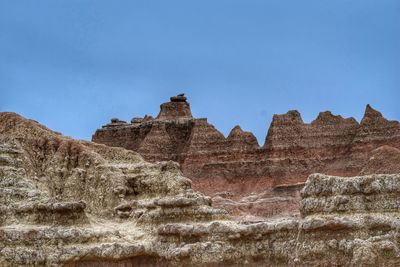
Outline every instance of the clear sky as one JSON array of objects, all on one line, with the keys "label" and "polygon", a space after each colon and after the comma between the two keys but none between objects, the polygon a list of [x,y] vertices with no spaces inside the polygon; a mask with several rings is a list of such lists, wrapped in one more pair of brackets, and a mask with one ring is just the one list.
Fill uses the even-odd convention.
[{"label": "clear sky", "polygon": [[400,120],[400,0],[210,0],[192,1],[76,0],[0,1],[0,110],[16,112],[38,121],[55,130],[72,137],[89,140],[94,130],[114,117],[130,121],[133,116],[157,115],[161,103],[167,101],[171,95],[183,92],[187,95],[195,117],[205,117],[226,135],[237,124],[254,133],[262,144],[273,114],[285,113],[289,109],[298,109],[306,122],[312,121],[320,111],[330,110],[334,113],[360,120],[367,102],[390,119]]}]

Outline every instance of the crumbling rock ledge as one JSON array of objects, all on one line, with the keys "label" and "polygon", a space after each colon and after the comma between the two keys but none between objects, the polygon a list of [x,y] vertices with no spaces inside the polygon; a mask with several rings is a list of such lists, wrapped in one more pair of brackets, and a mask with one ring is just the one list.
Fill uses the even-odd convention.
[{"label": "crumbling rock ledge", "polygon": [[299,217],[278,218],[258,221],[235,221],[223,211],[212,207],[210,198],[192,190],[190,180],[182,176],[177,164],[172,162],[147,163],[135,152],[67,138],[44,127],[33,121],[27,120],[14,113],[0,113],[0,245],[0,266],[344,266],[394,266],[400,264],[399,242],[400,216],[399,212],[400,174],[367,175],[347,178],[317,174],[309,176],[301,192],[300,213]]}]

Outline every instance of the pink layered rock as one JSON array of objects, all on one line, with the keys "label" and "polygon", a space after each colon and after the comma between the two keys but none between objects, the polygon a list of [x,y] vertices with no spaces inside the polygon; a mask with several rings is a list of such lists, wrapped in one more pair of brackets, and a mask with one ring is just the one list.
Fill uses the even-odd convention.
[{"label": "pink layered rock", "polygon": [[[299,112],[294,110],[282,115],[274,115],[263,147],[259,146],[256,139],[252,133],[243,131],[239,126],[234,127],[227,138],[203,118],[193,118],[186,98],[182,93],[160,106],[160,112],[157,117],[134,118],[130,124],[114,119],[112,123],[104,126],[93,135],[93,142],[130,149],[139,152],[147,161],[173,160],[179,162],[184,175],[192,179],[194,189],[210,195],[229,195],[234,204],[252,193],[274,198],[278,196],[284,196],[279,200],[269,201],[258,201],[248,209],[262,213],[255,205],[262,203],[263,207],[270,204],[267,214],[272,214],[276,211],[285,211],[285,203],[289,203],[286,210],[293,210],[293,205],[298,199],[297,191],[311,173],[324,173],[332,175],[351,176],[366,173],[396,172],[400,170],[397,151],[400,147],[400,123],[396,121],[388,121],[368,104],[361,124],[353,118],[343,118],[328,111],[320,113],[316,119],[310,123],[304,123]],[[240,203],[241,210],[248,204]],[[232,203],[228,201],[218,201],[218,203]],[[237,207],[229,209],[235,211]]]},{"label": "pink layered rock", "polygon": [[296,111],[290,111],[283,115],[274,115],[264,146],[266,157],[270,160],[269,167],[272,178],[273,177],[275,186],[295,184],[304,181],[310,173],[319,172],[340,175],[350,175],[354,172],[346,166],[349,148],[357,132],[359,125],[354,118],[345,119],[340,116],[334,116],[329,111],[321,112],[315,120],[309,124],[303,122],[300,113]]}]

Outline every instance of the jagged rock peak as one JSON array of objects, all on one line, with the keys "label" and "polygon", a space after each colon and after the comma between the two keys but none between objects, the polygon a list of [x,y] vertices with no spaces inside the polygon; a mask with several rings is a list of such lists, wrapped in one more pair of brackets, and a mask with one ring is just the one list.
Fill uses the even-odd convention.
[{"label": "jagged rock peak", "polygon": [[186,101],[188,99],[183,95],[185,94],[179,94],[176,96],[174,96],[170,98],[170,102],[167,102],[160,105],[160,112],[157,117],[158,120],[167,120],[183,118],[192,118],[192,116],[190,108],[190,104]]},{"label": "jagged rock peak", "polygon": [[376,121],[377,120],[386,120],[382,115],[382,113],[378,111],[373,108],[372,108],[370,104],[367,104],[364,115],[361,121],[361,124],[364,124]]},{"label": "jagged rock peak", "polygon": [[231,131],[229,135],[230,136],[236,135],[240,135],[244,133],[244,132],[239,125],[236,125]]},{"label": "jagged rock peak", "polygon": [[230,132],[228,136],[228,140],[229,138],[245,136],[250,136],[248,135],[255,136],[250,132],[242,130],[242,128],[238,125],[236,125]]},{"label": "jagged rock peak", "polygon": [[327,111],[323,112],[320,112],[318,116],[311,124],[313,125],[317,125],[336,124],[344,123],[348,122],[354,124],[358,124],[356,120],[353,118],[344,118],[340,115],[334,115],[330,112],[332,111]]},{"label": "jagged rock peak", "polygon": [[332,111],[326,111],[324,112],[320,112],[318,116],[312,123],[313,124],[325,124],[338,123],[344,120],[343,119],[340,115],[334,115],[330,112]]},{"label": "jagged rock peak", "polygon": [[302,121],[301,114],[296,110],[290,110],[285,114],[279,114],[281,115],[274,114],[271,125],[275,125],[288,124],[304,124],[303,119]]},{"label": "jagged rock peak", "polygon": [[257,147],[259,146],[256,138],[251,132],[243,131],[239,125],[236,125],[231,131],[228,136],[227,139],[229,141],[233,141],[242,143],[246,143],[255,147]]}]

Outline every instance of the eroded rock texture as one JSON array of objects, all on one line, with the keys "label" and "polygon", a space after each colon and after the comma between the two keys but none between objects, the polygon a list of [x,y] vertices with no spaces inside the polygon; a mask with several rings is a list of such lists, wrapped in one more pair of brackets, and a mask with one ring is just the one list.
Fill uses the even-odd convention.
[{"label": "eroded rock texture", "polygon": [[120,148],[113,148],[88,142],[73,140],[56,133],[33,121],[25,119],[13,113],[0,113],[0,266],[22,266],[35,265],[58,266],[64,264],[74,266],[93,266],[113,264],[117,266],[157,265],[160,257],[153,252],[152,233],[148,228],[163,223],[178,221],[191,221],[198,222],[226,218],[225,211],[212,208],[210,199],[191,190],[191,181],[182,176],[177,164],[171,161],[154,164],[145,162],[137,153]]},{"label": "eroded rock texture", "polygon": [[244,266],[392,266],[400,264],[399,236],[400,232],[400,174],[379,174],[347,178],[317,174],[310,176],[301,192],[300,213],[299,218],[287,217],[258,221],[234,220],[223,211],[212,207],[210,198],[192,190],[190,180],[182,176],[177,164],[171,161],[153,164],[145,162],[139,155],[131,151],[67,138],[48,129],[33,121],[25,119],[14,113],[0,113],[0,266]]},{"label": "eroded rock texture", "polygon": [[92,141],[112,146],[122,147],[139,152],[147,160],[153,162],[165,160],[172,160],[179,163],[184,175],[192,180],[194,188],[214,198],[214,205],[224,208],[237,215],[245,215],[249,213],[258,216],[271,216],[284,213],[295,213],[300,199],[299,191],[309,175],[316,172],[344,176],[352,176],[360,174],[387,173],[398,173],[400,169],[399,151],[400,147],[400,123],[396,121],[387,121],[381,114],[368,105],[361,123],[352,118],[345,119],[328,111],[320,113],[314,121],[308,124],[304,123],[298,111],[290,111],[282,115],[274,115],[264,144],[261,148],[252,133],[243,131],[239,126],[234,127],[226,138],[203,118],[197,119],[192,117],[189,104],[184,96],[171,97],[171,102],[162,104],[160,114],[154,119],[150,117],[133,119],[131,124],[115,121],[97,130]]}]

